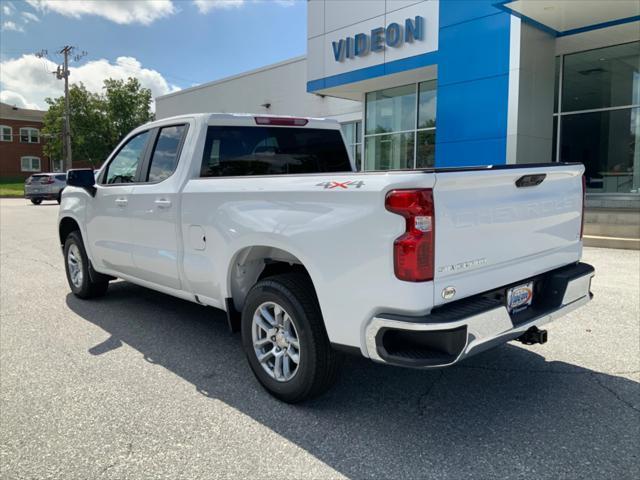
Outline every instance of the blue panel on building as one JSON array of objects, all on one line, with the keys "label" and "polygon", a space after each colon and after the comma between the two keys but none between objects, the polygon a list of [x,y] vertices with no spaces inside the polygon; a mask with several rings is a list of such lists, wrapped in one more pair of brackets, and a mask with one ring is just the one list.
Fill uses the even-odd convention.
[{"label": "blue panel on building", "polygon": [[491,138],[506,137],[508,94],[508,74],[504,75],[438,87],[437,120],[437,142],[445,142]]},{"label": "blue panel on building", "polygon": [[510,16],[504,12],[494,15],[483,17],[476,20],[440,29],[439,44],[440,67],[437,82],[441,85],[508,73],[509,67],[509,44]]},{"label": "blue panel on building", "polygon": [[486,139],[470,141],[438,143],[437,148],[436,167],[478,166],[480,165],[505,164],[504,156],[506,137],[494,139]]},{"label": "blue panel on building", "polygon": [[437,166],[501,164],[506,162],[506,145],[509,73],[510,16],[496,9],[492,0],[479,0],[467,1],[441,0],[440,5],[440,29],[439,44],[436,161]]},{"label": "blue panel on building", "polygon": [[440,16],[439,20],[441,28],[495,14],[499,11],[494,4],[497,3],[497,0],[440,0]]}]

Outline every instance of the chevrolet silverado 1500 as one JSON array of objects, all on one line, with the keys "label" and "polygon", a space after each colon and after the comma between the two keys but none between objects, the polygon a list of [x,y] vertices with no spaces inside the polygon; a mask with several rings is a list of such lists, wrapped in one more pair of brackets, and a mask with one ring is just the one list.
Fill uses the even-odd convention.
[{"label": "chevrolet silverado 1500", "polygon": [[70,289],[80,299],[105,295],[110,280],[118,278],[203,305],[225,310],[230,328],[239,331],[252,372],[267,390],[284,401],[296,402],[319,394],[330,386],[337,373],[342,350],[352,351],[381,363],[422,368],[445,367],[491,347],[516,339],[526,343],[545,343],[547,332],[540,327],[589,301],[593,268],[581,262],[584,192],[582,164],[539,164],[356,173],[337,122],[320,119],[230,114],[196,114],[160,120],[137,128],[121,142],[95,177],[92,170],[70,170],[60,209],[59,234]]}]

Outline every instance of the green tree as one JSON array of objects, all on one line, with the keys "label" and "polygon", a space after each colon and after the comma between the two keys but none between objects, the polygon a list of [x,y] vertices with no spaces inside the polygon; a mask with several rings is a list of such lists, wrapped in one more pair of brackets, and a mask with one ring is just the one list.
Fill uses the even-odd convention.
[{"label": "green tree", "polygon": [[108,79],[104,81],[104,97],[106,114],[111,132],[110,137],[116,145],[127,134],[135,128],[154,119],[151,109],[152,96],[151,90],[147,88],[143,88],[138,80],[134,78],[128,78],[127,81],[122,80]]},{"label": "green tree", "polygon": [[[103,92],[98,94],[89,92],[82,83],[70,85],[70,110],[71,142],[74,161],[88,161],[95,167],[99,166],[125,135],[134,128],[153,119],[151,108],[151,90],[142,87],[137,79],[130,78],[126,81],[110,79],[105,80]],[[64,111],[64,96],[53,99],[46,99],[49,108],[45,116],[42,132],[47,139],[45,154],[54,159],[62,159],[62,130]]]}]

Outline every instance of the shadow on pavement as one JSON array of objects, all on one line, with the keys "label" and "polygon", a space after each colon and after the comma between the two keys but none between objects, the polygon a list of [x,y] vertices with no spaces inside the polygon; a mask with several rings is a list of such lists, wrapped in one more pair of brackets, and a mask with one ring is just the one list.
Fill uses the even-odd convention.
[{"label": "shadow on pavement", "polygon": [[69,294],[66,303],[75,313],[109,333],[112,337],[88,350],[91,355],[104,355],[126,343],[141,353],[147,361],[163,366],[195,386],[202,395],[223,401],[281,435],[348,477],[415,478],[419,477],[450,478],[526,477],[541,478],[639,478],[637,441],[640,436],[640,408],[638,383],[619,377],[598,373],[562,362],[546,362],[542,356],[510,344],[475,357],[456,367],[434,371],[409,370],[379,365],[362,358],[346,357],[341,377],[332,390],[319,399],[294,407],[279,402],[262,390],[249,369],[241,347],[240,336],[228,333],[224,313],[174,298],[124,282],[114,282],[105,298],[93,301],[82,301]]}]

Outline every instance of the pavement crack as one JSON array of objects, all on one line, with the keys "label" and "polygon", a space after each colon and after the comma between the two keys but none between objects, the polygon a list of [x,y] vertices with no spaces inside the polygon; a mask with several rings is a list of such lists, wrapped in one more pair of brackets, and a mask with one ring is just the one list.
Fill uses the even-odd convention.
[{"label": "pavement crack", "polygon": [[621,397],[618,392],[603,383],[598,377],[601,374],[593,372],[591,376],[597,384],[605,390],[612,394],[616,399],[624,405],[636,412],[640,413],[640,408],[638,408],[626,400]]},{"label": "pavement crack", "polygon": [[444,376],[445,373],[444,370],[440,370],[437,377],[433,380],[425,392],[419,396],[417,401],[419,410],[418,415],[423,417],[423,411],[424,407],[428,405],[428,399],[430,395],[433,391],[435,387],[440,381]]}]

